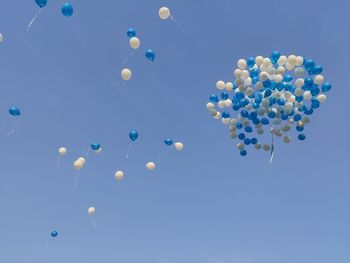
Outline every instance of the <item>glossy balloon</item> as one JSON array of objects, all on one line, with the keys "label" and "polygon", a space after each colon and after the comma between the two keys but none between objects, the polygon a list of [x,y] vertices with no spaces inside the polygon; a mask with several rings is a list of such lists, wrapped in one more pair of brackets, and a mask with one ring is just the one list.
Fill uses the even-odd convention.
[{"label": "glossy balloon", "polygon": [[136,35],[137,35],[135,30],[133,28],[129,28],[127,31],[127,36],[130,38],[136,37]]},{"label": "glossy balloon", "polygon": [[92,143],[91,145],[91,149],[95,151],[99,150],[101,147],[102,146],[98,143]]},{"label": "glossy balloon", "polygon": [[74,9],[73,11],[73,7],[69,2],[65,2],[67,3],[64,3],[61,9],[62,14],[67,17],[69,17],[73,15]]},{"label": "glossy balloon", "polygon": [[129,138],[133,141],[135,141],[138,137],[139,135],[137,131],[135,130],[131,130],[129,133]]},{"label": "glossy balloon", "polygon": [[58,232],[56,231],[52,231],[50,235],[52,235],[50,236],[54,238],[58,236]]},{"label": "glossy balloon", "polygon": [[13,116],[20,116],[21,114],[21,112],[19,108],[17,107],[11,107],[9,110],[9,114]]},{"label": "glossy balloon", "polygon": [[47,0],[35,0],[36,4],[41,8],[45,7],[47,4]]},{"label": "glossy balloon", "polygon": [[149,49],[145,52],[145,55],[147,59],[148,60],[152,62],[154,62],[155,58],[155,52],[153,50]]},{"label": "glossy balloon", "polygon": [[173,144],[173,140],[172,140],[168,138],[169,139],[165,139],[164,142],[167,146],[171,146]]}]

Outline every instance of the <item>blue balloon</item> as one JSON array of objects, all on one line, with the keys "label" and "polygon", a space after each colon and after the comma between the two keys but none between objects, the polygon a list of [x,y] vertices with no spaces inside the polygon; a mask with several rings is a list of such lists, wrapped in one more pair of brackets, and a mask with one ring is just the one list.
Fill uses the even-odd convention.
[{"label": "blue balloon", "polygon": [[127,32],[127,36],[130,38],[135,37],[137,35],[135,30],[133,28],[129,28]]},{"label": "blue balloon", "polygon": [[253,143],[253,145],[257,144],[257,139],[256,138],[252,138],[250,141],[252,145]]},{"label": "blue balloon", "polygon": [[274,111],[270,111],[268,114],[268,117],[273,119],[274,117],[275,119],[276,113]]},{"label": "blue balloon", "polygon": [[172,140],[168,138],[164,140],[164,142],[167,146],[171,146],[173,144],[173,140]]},{"label": "blue balloon", "polygon": [[52,231],[50,235],[52,235],[50,236],[54,238],[58,236],[58,232],[56,231]]},{"label": "blue balloon", "polygon": [[225,100],[229,98],[229,94],[227,92],[223,92],[221,93],[221,97],[224,101]]},{"label": "blue balloon", "polygon": [[149,49],[145,52],[145,54],[146,58],[150,61],[153,62],[155,59],[155,52],[153,50]]},{"label": "blue balloon", "polygon": [[225,112],[222,112],[221,116],[222,114],[222,118],[230,118],[230,114],[228,112],[224,111]]},{"label": "blue balloon", "polygon": [[270,60],[271,58],[273,64],[275,64],[280,57],[280,55],[281,55],[279,51],[276,51],[272,52],[272,53],[270,57]]},{"label": "blue balloon", "polygon": [[303,134],[299,134],[298,137],[298,139],[302,141],[305,140],[306,136]]},{"label": "blue balloon", "polygon": [[262,117],[261,122],[263,125],[268,125],[269,124],[269,120],[267,118],[263,118]]},{"label": "blue balloon", "polygon": [[296,126],[296,130],[300,132],[304,130],[304,126]]},{"label": "blue balloon", "polygon": [[294,117],[294,121],[300,121],[302,118],[300,114],[295,114]]},{"label": "blue balloon", "polygon": [[242,117],[246,118],[250,115],[249,114],[247,110],[242,110],[240,114],[241,114]]},{"label": "blue balloon", "polygon": [[251,141],[249,138],[245,138],[244,141],[245,146],[246,145],[250,145]]},{"label": "blue balloon", "polygon": [[319,65],[315,66],[314,66],[312,70],[312,74],[318,74],[322,73],[323,69],[323,67]]},{"label": "blue balloon", "polygon": [[307,60],[305,60],[304,65],[304,66],[308,71],[312,70],[315,64],[315,62],[313,60],[309,59]]},{"label": "blue balloon", "polygon": [[246,156],[247,155],[247,151],[245,149],[241,149],[243,150],[240,150],[240,155],[242,156]]},{"label": "blue balloon", "polygon": [[11,107],[9,110],[9,114],[13,116],[20,116],[21,114],[20,109],[17,107]]},{"label": "blue balloon", "polygon": [[61,9],[62,14],[67,17],[68,17],[72,16],[74,11],[73,10],[73,6],[68,2],[67,2],[64,4],[63,5]]},{"label": "blue balloon", "polygon": [[253,131],[252,127],[248,126],[244,128],[246,129],[244,130],[248,133],[254,132]]},{"label": "blue balloon", "polygon": [[243,124],[241,122],[237,122],[236,125],[237,130],[238,129],[242,129],[243,128]]},{"label": "blue balloon", "polygon": [[330,83],[327,82],[322,85],[322,90],[323,92],[327,92],[331,90],[332,86]]},{"label": "blue balloon", "polygon": [[138,137],[138,132],[135,130],[131,130],[129,133],[129,138],[133,141],[135,141]]},{"label": "blue balloon", "polygon": [[92,143],[91,145],[91,149],[95,151],[99,150],[101,147],[99,143]]},{"label": "blue balloon", "polygon": [[304,111],[305,115],[311,115],[313,112],[313,108],[309,107],[307,107]]},{"label": "blue balloon", "polygon": [[255,58],[253,57],[249,57],[247,60],[247,64],[251,69],[255,64]]},{"label": "blue balloon", "polygon": [[245,138],[245,134],[241,133],[238,135],[238,137],[240,140],[244,140]]},{"label": "blue balloon", "polygon": [[41,8],[45,7],[47,3],[47,0],[35,0],[36,4]]},{"label": "blue balloon", "polygon": [[217,95],[213,94],[209,97],[209,101],[212,102],[218,102],[219,100]]},{"label": "blue balloon", "polygon": [[283,77],[283,81],[287,82],[291,82],[293,78],[292,77],[291,75],[286,75]]}]

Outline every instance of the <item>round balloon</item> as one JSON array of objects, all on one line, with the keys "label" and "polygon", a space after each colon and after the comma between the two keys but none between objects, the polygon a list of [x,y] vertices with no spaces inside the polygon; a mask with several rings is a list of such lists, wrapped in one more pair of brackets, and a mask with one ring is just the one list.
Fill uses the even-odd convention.
[{"label": "round balloon", "polygon": [[88,215],[91,216],[96,212],[96,211],[95,207],[89,207],[88,210]]},{"label": "round balloon", "polygon": [[156,165],[155,164],[154,162],[149,162],[146,164],[146,168],[149,170],[154,170]]},{"label": "round balloon", "polygon": [[136,37],[136,32],[133,28],[129,28],[127,32],[127,36],[130,38]]},{"label": "round balloon", "polygon": [[51,233],[51,237],[53,237],[54,238],[58,236],[58,232],[56,231],[52,231]]},{"label": "round balloon", "polygon": [[59,155],[63,155],[62,156],[66,154],[67,153],[67,149],[64,147],[60,147],[58,150]]},{"label": "round balloon", "polygon": [[165,20],[169,18],[170,16],[170,12],[169,8],[165,7],[163,7],[159,9],[159,17],[163,20]]},{"label": "round balloon", "polygon": [[164,140],[164,142],[167,146],[171,146],[173,143],[174,142],[170,139],[168,138]]},{"label": "round balloon", "polygon": [[47,2],[47,0],[35,0],[36,3],[40,8],[44,8],[42,7],[46,6]]},{"label": "round balloon", "polygon": [[69,2],[65,2],[67,3],[64,3],[61,9],[62,14],[67,17],[68,17],[72,16],[74,11],[73,12],[73,7]]},{"label": "round balloon", "polygon": [[135,141],[138,137],[138,132],[135,130],[131,130],[129,133],[129,138],[133,141]]},{"label": "round balloon", "polygon": [[101,148],[100,144],[96,142],[97,143],[92,143],[91,145],[91,149],[95,151],[99,150]]},{"label": "round balloon", "polygon": [[0,43],[3,42],[3,36],[0,32]]},{"label": "round balloon", "polygon": [[121,71],[121,76],[123,80],[127,81],[131,79],[132,75],[132,73],[130,69],[126,68]]},{"label": "round balloon", "polygon": [[130,46],[134,49],[138,49],[140,45],[140,41],[137,37],[133,37],[129,40]]},{"label": "round balloon", "polygon": [[124,172],[122,171],[117,171],[114,176],[117,181],[119,181],[123,179],[124,177]]},{"label": "round balloon", "polygon": [[19,108],[17,107],[11,107],[9,110],[9,114],[13,116],[20,116],[21,114],[21,112]]},{"label": "round balloon", "polygon": [[179,142],[176,142],[175,145],[175,149],[179,151],[182,151],[184,147],[183,143]]},{"label": "round balloon", "polygon": [[152,62],[155,60],[155,52],[153,50],[149,49],[145,52],[145,55],[147,59],[148,60]]}]

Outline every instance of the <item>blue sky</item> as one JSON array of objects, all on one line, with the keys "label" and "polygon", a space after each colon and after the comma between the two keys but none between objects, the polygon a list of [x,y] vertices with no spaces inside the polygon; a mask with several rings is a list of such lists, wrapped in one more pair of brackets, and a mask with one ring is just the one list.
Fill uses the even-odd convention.
[{"label": "blue sky", "polygon": [[[350,2],[346,0],[330,1],[272,1],[218,1],[152,1],[72,0],[75,11],[73,18],[64,18],[59,11],[63,1],[50,1],[27,33],[25,28],[38,10],[33,1],[3,1],[0,11],[0,31],[5,39],[0,45],[0,73],[1,79],[0,114],[1,162],[0,185],[0,262],[102,262],[150,263],[195,262],[206,263],[286,263],[329,262],[346,263],[350,262],[350,182],[348,168],[349,159],[348,84]],[[306,132],[306,142],[295,141],[288,145],[277,142],[274,162],[269,166],[266,153],[250,151],[246,158],[240,157],[228,135],[227,128],[211,118],[205,107],[209,95],[215,91],[215,84],[218,79],[232,80],[232,71],[238,59],[259,55],[268,56],[273,50],[312,58],[325,67],[324,74],[333,87],[327,101],[315,114]],[[74,178],[73,161],[85,153],[90,144],[98,140],[104,149],[101,155],[89,154],[86,165],[78,174],[79,187],[73,194]],[[131,52],[125,32],[130,27],[136,28],[142,46],[124,66],[120,64]],[[20,126],[13,135],[5,137],[16,123],[6,112],[14,104],[23,110]],[[161,141],[166,137],[185,142],[185,151],[179,152],[166,148]],[[160,6],[168,6],[184,33],[171,20],[161,21],[157,13]],[[141,134],[133,147],[129,159],[124,158],[129,146],[128,131],[133,128]],[[125,66],[133,70],[133,78],[123,86],[119,72]],[[153,65],[144,59],[144,51],[149,48],[155,50],[157,57]],[[57,168],[57,148],[66,145],[68,152]],[[93,227],[86,210],[90,205],[97,208],[94,219],[99,228]],[[125,171],[125,179],[118,187],[112,175],[120,169]],[[157,161],[157,169],[152,172],[144,170],[147,161]],[[52,230],[58,230],[59,236],[53,240],[49,235]]]}]

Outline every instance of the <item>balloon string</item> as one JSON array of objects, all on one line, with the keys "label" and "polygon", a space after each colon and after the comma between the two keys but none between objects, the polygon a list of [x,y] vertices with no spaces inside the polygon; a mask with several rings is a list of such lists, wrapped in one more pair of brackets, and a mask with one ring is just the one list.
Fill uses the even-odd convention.
[{"label": "balloon string", "polygon": [[98,227],[94,220],[92,219],[91,218],[91,222],[95,228],[99,228]]},{"label": "balloon string", "polygon": [[274,146],[274,133],[272,132],[271,146],[270,159],[270,164],[271,164],[273,160],[275,147]]},{"label": "balloon string", "polygon": [[7,136],[9,136],[13,134],[14,132],[15,134],[15,132],[19,126],[20,122],[20,119],[18,119],[14,128],[8,133],[7,132]]},{"label": "balloon string", "polygon": [[90,152],[90,148],[89,147],[86,153],[85,156],[87,158]]},{"label": "balloon string", "polygon": [[35,16],[34,16],[30,22],[27,27],[27,32],[29,32],[29,30],[32,25],[36,19],[39,15],[41,11],[41,7]]},{"label": "balloon string", "polygon": [[128,151],[126,155],[126,159],[128,159],[133,145],[133,143],[132,141],[129,147]]},{"label": "balloon string", "polygon": [[184,29],[183,29],[179,23],[170,15],[170,17],[172,20],[183,33],[185,33]]},{"label": "balloon string", "polygon": [[127,57],[123,60],[122,65],[129,61],[130,58],[131,60],[131,58],[135,53],[136,52],[132,52],[127,56],[129,57]]}]

